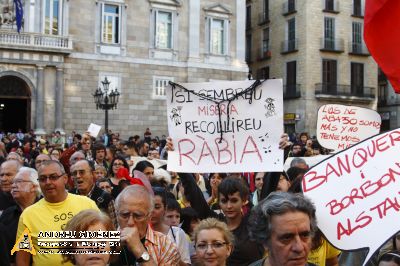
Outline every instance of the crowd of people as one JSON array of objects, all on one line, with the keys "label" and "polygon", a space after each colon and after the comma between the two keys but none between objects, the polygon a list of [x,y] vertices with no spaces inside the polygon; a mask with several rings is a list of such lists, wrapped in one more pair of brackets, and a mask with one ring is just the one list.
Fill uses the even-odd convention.
[{"label": "crowd of people", "polygon": [[[257,173],[175,173],[166,170],[168,151],[173,150],[173,141],[165,136],[153,138],[148,127],[142,137],[135,135],[123,141],[119,134],[110,132],[98,138],[93,138],[87,133],[63,136],[58,131],[47,137],[36,137],[34,132],[0,133],[0,265],[235,265],[269,265],[273,266],[294,265],[361,265],[366,253],[361,251],[341,251],[330,245],[318,227],[315,208],[312,202],[302,195],[301,181],[309,166],[302,157],[314,156],[330,153],[319,145],[315,138],[310,138],[307,133],[283,135],[278,145],[284,150],[285,157],[294,157],[288,170],[281,172]],[[52,254],[44,251],[38,245],[39,231],[120,231],[120,246],[105,245],[106,254]],[[370,261],[369,265],[389,266],[400,265],[400,234],[396,234]],[[30,231],[36,255],[21,249],[11,255],[16,242],[26,228]],[[75,249],[80,242],[74,242]]]}]

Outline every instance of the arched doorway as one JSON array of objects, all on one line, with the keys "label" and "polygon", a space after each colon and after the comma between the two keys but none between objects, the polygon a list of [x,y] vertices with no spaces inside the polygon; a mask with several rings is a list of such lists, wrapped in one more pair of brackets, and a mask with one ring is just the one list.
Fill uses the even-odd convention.
[{"label": "arched doorway", "polygon": [[31,119],[31,92],[29,87],[26,82],[22,79],[18,77],[10,75],[0,77],[0,130],[4,130],[6,132],[16,132],[21,128],[23,132],[27,132],[31,127],[30,123]]}]

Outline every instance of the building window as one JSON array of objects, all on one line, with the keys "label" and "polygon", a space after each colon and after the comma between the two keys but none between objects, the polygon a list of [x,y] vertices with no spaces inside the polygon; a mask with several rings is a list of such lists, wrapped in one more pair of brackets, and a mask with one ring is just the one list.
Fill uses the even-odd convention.
[{"label": "building window", "polygon": [[296,23],[295,18],[293,18],[288,21],[288,51],[292,51],[296,49],[296,41],[295,43],[296,35]]},{"label": "building window", "polygon": [[157,10],[155,13],[155,36],[154,40],[155,40],[154,46],[157,48],[162,49],[172,49],[172,45],[173,35],[172,31],[173,19],[172,12],[161,11]]},{"label": "building window", "polygon": [[44,3],[45,4],[44,11],[44,32],[45,34],[56,35],[61,35],[62,15],[63,14],[62,9],[62,0],[45,0]]},{"label": "building window", "polygon": [[363,13],[362,0],[353,0],[353,16],[363,17],[364,14]]},{"label": "building window", "polygon": [[269,28],[265,28],[264,30],[263,28],[262,44],[262,53],[264,54],[270,50],[269,47]]},{"label": "building window", "polygon": [[222,55],[228,54],[227,53],[227,42],[228,44],[227,35],[227,25],[228,21],[223,19],[211,18],[209,20],[209,50],[211,54]]},{"label": "building window", "polygon": [[352,52],[355,53],[362,53],[362,28],[363,26],[361,22],[353,22],[352,25]]},{"label": "building window", "polygon": [[169,81],[174,81],[174,78],[172,77],[167,77],[153,76],[153,96],[154,98],[165,99],[166,97],[166,88],[169,84]]},{"label": "building window", "polygon": [[297,69],[296,71],[297,66],[296,61],[286,62],[286,94],[289,95],[295,95],[296,93],[297,75]]},{"label": "building window", "polygon": [[335,50],[335,19],[330,17],[325,17],[324,22],[324,49]]},{"label": "building window", "polygon": [[252,36],[253,35],[249,34],[247,35],[246,36],[246,61],[249,62],[251,61],[251,56],[252,40]]},{"label": "building window", "polygon": [[359,96],[363,96],[364,86],[364,64],[360,63],[353,63],[352,61],[351,66],[351,93],[354,95]]},{"label": "building window", "polygon": [[336,94],[337,92],[337,61],[335,60],[330,60],[326,59],[328,60],[323,60],[322,79],[322,91],[326,93],[332,94]]},{"label": "building window", "polygon": [[102,31],[101,36],[102,36],[101,40],[103,43],[114,44],[119,44],[120,42],[120,25],[121,9],[119,5],[103,4],[102,7]]},{"label": "building window", "polygon": [[268,21],[269,17],[269,0],[264,0],[263,3],[263,21]]}]

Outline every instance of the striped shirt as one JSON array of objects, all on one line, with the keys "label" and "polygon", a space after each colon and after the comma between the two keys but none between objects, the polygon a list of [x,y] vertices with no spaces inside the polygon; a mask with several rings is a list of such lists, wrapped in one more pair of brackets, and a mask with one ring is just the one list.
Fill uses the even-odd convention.
[{"label": "striped shirt", "polygon": [[144,244],[149,254],[152,258],[156,264],[161,266],[164,265],[168,266],[169,265],[179,265],[180,259],[180,255],[178,250],[175,244],[169,238],[169,237],[161,233],[152,230],[150,226],[148,226]]}]

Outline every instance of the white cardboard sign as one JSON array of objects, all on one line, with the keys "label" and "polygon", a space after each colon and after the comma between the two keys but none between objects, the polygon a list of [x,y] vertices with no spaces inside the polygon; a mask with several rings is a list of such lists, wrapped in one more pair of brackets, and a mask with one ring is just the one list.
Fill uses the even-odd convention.
[{"label": "white cardboard sign", "polygon": [[318,111],[317,128],[317,137],[318,141],[323,147],[337,151],[345,149],[363,140],[379,133],[381,124],[381,117],[376,111],[365,108],[354,106],[350,106],[335,104],[328,104],[320,107]]},{"label": "white cardboard sign", "polygon": [[[254,81],[232,81],[180,84],[180,86],[169,86],[166,91],[167,97],[167,108],[169,133],[174,142],[175,152],[168,152],[168,170],[179,172],[238,172],[283,171],[283,151],[279,149],[278,143],[283,132],[283,106],[282,79],[265,80],[254,90],[241,95],[240,93],[253,85]],[[229,105],[226,100],[219,104],[221,115],[219,113],[218,104],[203,98],[205,96],[217,101],[232,99]],[[223,132],[221,140],[221,131]]]},{"label": "white cardboard sign", "polygon": [[368,247],[369,251],[366,261],[371,257],[374,252],[388,239],[400,229],[400,128],[392,131],[372,137],[336,154],[312,168],[304,176],[302,186],[305,195],[309,197],[315,203],[318,226],[330,242],[336,247],[343,250],[354,250]]}]

